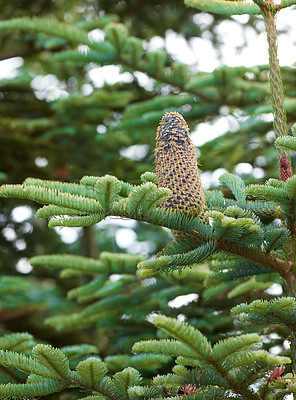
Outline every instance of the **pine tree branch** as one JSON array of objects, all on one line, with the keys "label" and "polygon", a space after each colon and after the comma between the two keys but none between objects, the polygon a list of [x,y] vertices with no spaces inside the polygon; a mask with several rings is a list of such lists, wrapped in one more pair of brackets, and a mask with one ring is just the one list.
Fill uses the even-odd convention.
[{"label": "pine tree branch", "polygon": [[[179,89],[183,92],[197,96],[206,102],[213,103],[236,106],[241,107],[249,103],[246,99],[244,102],[244,96],[242,95],[242,88],[240,88],[236,91],[240,94],[236,97],[234,95],[233,88],[228,97],[226,94],[227,90],[211,90],[207,87],[198,89],[193,87],[189,82],[185,81],[183,82],[175,78],[173,74],[170,76],[170,69],[165,67],[161,68],[156,71],[151,70],[145,61],[140,60],[136,63],[132,62],[125,54],[117,54],[117,63],[134,70],[148,74],[152,78],[159,82],[165,83]],[[228,83],[226,79],[223,80],[223,76],[222,77],[222,81],[218,83],[226,86]],[[248,94],[249,87],[243,91],[244,94]],[[215,77],[214,85],[218,85],[216,81],[217,77]],[[223,75],[223,68],[218,71]],[[232,85],[234,82],[232,79]]]},{"label": "pine tree branch", "polygon": [[281,2],[280,7],[283,8],[291,6],[296,4],[296,0],[281,0]]},{"label": "pine tree branch", "polygon": [[133,63],[123,55],[118,55],[118,59],[117,61],[119,65],[123,65],[136,71],[139,71],[148,74],[151,78],[162,82],[170,85],[181,90],[183,92],[189,93],[194,95],[207,102],[219,102],[219,98],[209,94],[202,90],[198,90],[188,89],[185,82],[183,83],[179,82],[175,79],[169,77],[169,70],[164,68],[160,69],[157,71],[151,71],[151,67],[149,69],[145,62],[139,63]]},{"label": "pine tree branch", "polygon": [[276,272],[277,272],[285,279],[289,277],[291,273],[292,269],[287,267],[286,261],[275,257],[263,251],[252,248],[240,247],[231,242],[219,241],[217,244],[217,249],[241,256],[242,257],[258,263],[267,266],[271,268]]},{"label": "pine tree branch", "polygon": [[241,382],[239,383],[235,383],[230,377],[224,369],[217,363],[215,359],[214,358],[212,363],[217,372],[224,378],[228,381],[229,385],[234,392],[239,394],[245,398],[249,400],[258,400],[258,398],[257,394],[253,392],[246,386],[244,388],[244,386]]},{"label": "pine tree branch", "polygon": [[[280,5],[274,4],[273,0],[265,0],[260,7],[264,20],[267,37],[269,57],[270,84],[274,119],[274,125],[275,137],[287,136],[287,122],[286,113],[284,109],[284,98],[283,85],[277,51],[277,32],[275,22],[275,17],[280,8]],[[280,159],[284,156],[290,161],[290,151],[278,149]]]},{"label": "pine tree branch", "polygon": [[256,14],[260,14],[260,10],[258,6],[254,4],[247,2],[235,0],[236,1],[222,0],[185,0],[185,5],[193,7],[205,12],[209,12],[217,14],[227,15]]},{"label": "pine tree branch", "polygon": [[[89,40],[87,35],[87,31],[83,29],[63,23],[53,19],[32,17],[32,19],[28,18],[17,18],[10,20],[0,22],[0,29],[21,29],[41,32],[54,37],[58,37],[73,43],[82,43],[88,45],[93,56],[93,61],[104,65],[104,56],[106,64],[115,63],[127,67],[127,68],[146,73],[152,78],[180,89],[183,92],[191,93],[207,102],[221,104],[241,106],[253,102],[253,98],[247,99],[251,83],[250,81],[245,88],[242,80],[233,79],[233,75],[228,67],[222,68],[214,72],[213,77],[210,78],[212,85],[202,85],[198,88],[193,85],[187,78],[191,78],[189,73],[186,77],[176,73],[173,66],[169,68],[164,65],[153,65],[150,58],[154,53],[161,58],[161,52],[146,52],[146,59],[141,57],[133,59],[132,55],[124,50],[126,41],[123,36],[120,40],[121,34],[121,24],[111,24],[114,31],[118,30],[119,35],[117,40],[113,41],[114,49],[108,40],[100,43]],[[230,95],[225,97],[226,90],[216,90],[217,82],[220,86],[228,85],[231,81],[232,89]],[[100,27],[105,26],[107,22],[114,20],[114,16],[108,20],[107,15],[106,18],[102,17],[96,24]],[[231,6],[237,4],[258,7],[241,2],[224,1],[220,3],[226,3]],[[71,51],[66,54],[70,54],[73,59],[75,51]],[[76,51],[77,56],[83,59],[83,55]],[[186,64],[182,64],[182,70],[188,68]],[[264,86],[260,85],[261,92],[265,92]],[[85,62],[87,62],[88,56],[86,53],[85,58]],[[234,90],[233,85],[237,86],[237,90]],[[110,30],[108,24],[106,31]],[[85,29],[94,27],[91,25]],[[258,93],[258,88],[254,88]],[[238,96],[233,95],[237,92]],[[100,63],[100,57],[103,57],[101,61]],[[229,69],[230,73],[226,73]]]}]

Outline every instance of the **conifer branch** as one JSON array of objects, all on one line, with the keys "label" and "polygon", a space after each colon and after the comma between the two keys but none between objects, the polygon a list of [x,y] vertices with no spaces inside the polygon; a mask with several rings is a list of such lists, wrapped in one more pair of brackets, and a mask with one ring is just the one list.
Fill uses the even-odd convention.
[{"label": "conifer branch", "polygon": [[180,375],[178,375],[177,368],[189,366],[192,367],[199,367],[202,376],[206,376],[199,383],[201,391],[200,394],[206,397],[213,386],[217,385],[220,389],[228,390],[232,393],[239,394],[242,398],[250,400],[258,399],[258,394],[253,391],[251,387],[251,383],[246,380],[237,379],[237,368],[240,368],[240,374],[245,368],[256,368],[256,364],[266,371],[273,365],[292,362],[288,357],[272,357],[266,351],[256,350],[260,342],[260,338],[255,334],[245,335],[235,338],[231,337],[217,343],[213,347],[199,331],[185,323],[160,315],[154,318],[154,324],[172,336],[175,340],[164,340],[143,341],[136,343],[133,347],[134,352],[154,353],[163,354],[179,355],[176,361],[178,364],[175,369],[176,376],[169,375],[157,378],[155,382],[161,382],[165,383],[170,387],[173,381],[179,387],[181,375],[184,379],[184,370],[180,370]]},{"label": "conifer branch", "polygon": [[[2,399],[11,398],[9,399],[33,398],[61,391],[66,388],[75,387],[88,390],[97,393],[99,399],[101,395],[110,400],[129,400],[128,391],[130,387],[141,383],[142,378],[138,371],[130,367],[123,370],[117,373],[111,378],[105,374],[108,372],[106,364],[95,357],[90,357],[80,362],[77,366],[75,371],[69,370],[69,360],[65,354],[60,350],[47,345],[38,345],[33,348],[32,357],[21,355],[11,351],[4,351],[0,350],[0,365],[7,366],[13,366],[30,374],[25,384],[0,384],[0,395]],[[65,348],[66,352],[69,352],[70,348]]]},{"label": "conifer branch", "polygon": [[118,273],[116,274],[125,273],[132,273],[136,271],[136,264],[144,259],[144,257],[140,255],[134,255],[117,253],[102,252],[98,260],[74,255],[65,255],[67,254],[59,255],[37,256],[30,259],[31,266],[45,265],[57,268],[65,268],[76,269],[83,273],[93,274],[96,273]]},{"label": "conifer branch", "polygon": [[282,216],[279,207],[271,202],[264,201],[247,201],[249,200],[243,201],[241,200],[237,201],[232,199],[224,198],[222,192],[217,192],[221,195],[217,196],[215,195],[214,190],[210,192],[205,192],[205,194],[207,205],[210,209],[225,209],[230,206],[237,206],[247,211],[251,211],[258,216],[270,216],[276,218],[281,218]]},{"label": "conifer branch", "polygon": [[62,390],[62,384],[59,382],[51,380],[47,380],[46,382],[35,383],[29,384],[31,383],[21,384],[0,384],[0,396],[4,399],[16,399],[16,400],[20,399],[29,398],[33,399],[37,397],[42,396],[58,392]]},{"label": "conifer branch", "polygon": [[296,151],[296,138],[291,136],[280,136],[282,137],[278,137],[275,141],[274,144],[276,147],[280,147],[286,150]]},{"label": "conifer branch", "polygon": [[238,255],[244,258],[261,264],[262,265],[267,266],[277,272],[285,279],[289,278],[291,272],[291,268],[287,267],[285,260],[260,250],[244,248],[235,245],[235,244],[222,241],[217,244],[217,248],[228,252],[234,254]]},{"label": "conifer branch", "polygon": [[243,322],[250,322],[263,323],[267,322],[278,323],[282,325],[286,325],[290,330],[296,332],[296,324],[295,313],[294,313],[296,302],[294,297],[284,297],[269,301],[263,300],[256,300],[249,304],[241,304],[235,307],[230,311],[234,314],[240,314],[240,320]]},{"label": "conifer branch", "polygon": [[236,1],[220,0],[184,0],[185,5],[196,8],[202,11],[209,12],[216,14],[232,15],[239,14],[260,14],[260,10],[258,6],[254,4],[242,1],[234,0]]},{"label": "conifer branch", "polygon": [[[287,136],[287,125],[286,114],[284,108],[284,99],[283,86],[277,51],[277,32],[275,22],[275,16],[279,9],[278,5],[273,3],[273,0],[265,0],[260,7],[264,20],[267,36],[269,56],[269,62],[270,82],[272,103],[274,118],[274,129],[276,138],[284,136]],[[285,151],[279,152],[279,157],[282,158],[283,156],[289,160],[290,158],[289,152]]]},{"label": "conifer branch", "polygon": [[56,375],[55,371],[49,369],[45,366],[41,365],[38,361],[31,357],[27,357],[22,354],[17,353],[12,351],[6,351],[0,350],[0,354],[1,356],[0,360],[2,366],[9,367],[16,367],[20,370],[24,372],[31,372],[37,375],[40,375],[50,379],[55,379]]},{"label": "conifer branch", "polygon": [[[249,218],[240,218],[236,219],[225,217],[230,224],[228,229],[230,234],[228,241],[218,237],[214,238],[212,229],[209,225],[202,222],[199,217],[193,217],[163,208],[158,206],[168,194],[167,189],[159,188],[149,182],[130,191],[128,197],[117,200],[123,184],[114,177],[107,176],[100,178],[94,178],[91,189],[83,185],[73,185],[75,193],[85,193],[91,197],[70,194],[72,187],[59,182],[58,187],[62,190],[46,188],[47,182],[36,185],[5,185],[1,187],[0,192],[3,197],[18,197],[27,198],[44,203],[53,203],[62,208],[49,208],[51,216],[55,210],[64,213],[71,204],[74,210],[69,214],[75,214],[76,209],[79,213],[91,214],[82,218],[90,218],[92,214],[96,219],[89,219],[90,223],[98,221],[101,217],[95,217],[98,210],[103,218],[109,215],[125,217],[147,222],[157,225],[165,226],[177,232],[183,232],[185,238],[195,246],[205,243],[216,242],[216,249],[236,254],[269,267],[280,273],[282,277],[290,277],[290,268],[286,266],[283,260],[274,255],[259,249],[248,248],[249,235],[260,242],[263,238],[260,232],[260,225],[256,225],[256,222],[250,219],[251,224],[249,229],[245,223]],[[69,219],[54,220],[50,224],[57,226],[75,226],[75,218]],[[238,209],[229,207],[230,216],[240,211]],[[237,245],[237,234],[242,237],[241,246]],[[270,187],[268,190],[283,190]],[[223,222],[224,215],[220,213]],[[85,179],[81,181],[86,183]],[[219,217],[216,222],[219,223]]]},{"label": "conifer branch", "polygon": [[29,30],[37,32],[41,32],[68,40],[74,43],[89,45],[92,43],[88,38],[88,34],[85,30],[63,23],[54,18],[41,18],[33,17],[31,18],[17,18],[5,21],[0,21],[0,30],[7,29],[14,29]]},{"label": "conifer branch", "polygon": [[280,212],[278,213],[285,225],[285,226],[289,231],[292,237],[294,237],[296,233],[295,209],[296,193],[296,180],[295,175],[285,180],[285,182],[274,179],[267,181],[265,185],[251,185],[246,188],[246,194],[250,195],[263,200],[272,201],[280,205]]},{"label": "conifer branch", "polygon": [[296,4],[296,0],[281,0],[281,5],[280,3],[281,8],[283,8],[291,6]]},{"label": "conifer branch", "polygon": [[[269,66],[272,103],[274,118],[274,129],[276,137],[287,136],[287,126],[286,115],[284,107],[284,101],[283,86],[277,53],[277,33],[275,23],[275,15],[282,7],[286,7],[294,3],[289,1],[287,2],[283,1],[281,5],[274,4],[273,0],[256,1],[254,0],[254,4],[238,1],[212,0],[207,1],[199,0],[185,0],[185,4],[198,8],[203,11],[213,12],[220,14],[242,14],[246,13],[253,14],[257,14],[261,13],[263,15],[267,36],[269,55]],[[288,151],[279,149],[279,157],[281,160],[281,164],[287,164],[286,170],[291,171],[290,161],[290,155]],[[286,180],[285,174],[281,173],[281,177]],[[292,172],[288,172],[288,177],[292,176]],[[283,168],[281,165],[281,172]]]},{"label": "conifer branch", "polygon": [[[214,78],[213,85],[209,86],[209,81],[205,87],[205,79],[202,75],[188,81],[190,76],[187,65],[175,62],[169,67],[164,66],[164,52],[147,52],[144,58],[143,43],[136,38],[127,36],[127,31],[124,25],[112,22],[116,16],[104,16],[97,21],[97,26],[104,28],[108,37],[102,42],[94,42],[89,39],[86,29],[92,29],[92,24],[86,23],[80,27],[71,26],[53,19],[41,18],[18,18],[7,21],[0,22],[0,29],[21,29],[42,32],[55,37],[59,37],[67,40],[71,43],[84,44],[91,48],[85,55],[75,50],[69,50],[56,54],[56,59],[63,60],[71,60],[77,62],[94,62],[104,65],[114,63],[139,71],[146,73],[152,78],[178,88],[182,91],[196,95],[205,101],[211,103],[218,103],[238,105],[253,103],[254,97],[251,90],[252,82],[245,84],[239,75],[246,68],[240,67],[236,69],[225,67],[219,69],[213,73]],[[212,4],[217,3],[219,8],[221,3],[237,8],[237,2],[242,7],[258,7],[254,4],[242,2],[211,0]],[[229,84],[233,87],[228,97],[221,97],[221,90],[216,89],[217,84],[224,86]],[[264,85],[260,84],[260,88],[254,88],[256,99],[258,99],[258,89],[264,99],[265,93]],[[233,72],[238,75],[238,79],[233,80]],[[209,104],[209,113],[211,108],[215,108],[213,104]],[[242,89],[245,96],[242,96]]]},{"label": "conifer branch", "polygon": [[186,266],[190,266],[193,264],[197,264],[211,256],[215,251],[215,246],[213,242],[208,243],[200,246],[195,249],[182,254],[178,254],[169,256],[163,256],[159,257],[154,260],[150,260],[141,262],[138,266],[140,270],[142,276],[147,276],[154,275],[156,271],[167,273],[172,271],[177,268],[179,271]]}]

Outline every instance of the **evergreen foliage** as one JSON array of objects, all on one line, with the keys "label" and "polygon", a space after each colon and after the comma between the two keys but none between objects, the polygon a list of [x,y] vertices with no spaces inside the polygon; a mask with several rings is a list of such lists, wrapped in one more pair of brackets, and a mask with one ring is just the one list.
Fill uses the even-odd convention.
[{"label": "evergreen foliage", "polygon": [[[0,283],[0,395],[1,399],[53,399],[134,400],[146,399],[195,400],[216,399],[277,400],[295,392],[296,344],[295,214],[296,180],[292,170],[295,154],[295,76],[293,67],[279,68],[275,16],[283,9],[296,4],[295,0],[255,0],[251,2],[224,0],[185,0],[186,7],[176,2],[166,2],[159,20],[158,7],[135,2],[83,3],[78,0],[57,5],[55,19],[49,5],[31,18],[21,10],[12,19],[9,5],[4,8],[5,17],[0,23],[7,58],[19,55],[25,59],[20,75],[0,83],[0,94],[5,100],[1,117],[5,131],[0,137],[5,146],[1,175],[0,198],[22,199],[42,206],[35,212],[38,219],[48,218],[48,227],[81,228],[83,251],[75,243],[67,253],[55,234],[39,248],[35,245],[24,254],[34,268],[32,277],[16,276],[6,264],[18,258],[5,252]],[[186,64],[175,59],[164,47],[155,51],[149,44],[150,39],[170,28],[190,38],[203,30],[193,20],[207,12],[217,23],[238,14],[250,14],[250,25],[259,17],[264,20],[270,64],[250,68],[222,66],[211,73],[195,71]],[[125,252],[113,243],[107,228],[95,232],[93,225],[106,226],[112,218],[133,220],[143,241],[155,245],[146,255],[131,247]],[[200,121],[213,121],[223,114],[226,105],[231,117],[238,116],[237,127],[202,146],[198,163],[189,132]],[[89,72],[95,64],[102,71],[105,66],[118,66],[126,78],[116,83],[90,84]],[[264,158],[265,183],[255,182],[255,176],[242,178],[234,172],[240,161],[256,164],[259,156]],[[55,99],[43,97],[38,91],[37,77],[53,74],[63,94]],[[222,188],[203,189],[199,162],[203,170],[226,169],[219,179]],[[16,221],[9,214],[19,202],[3,200],[3,236],[7,243]],[[163,235],[163,227],[174,236],[169,243]],[[141,83],[141,73],[149,79],[150,89]],[[182,296],[188,296],[181,307],[173,304]],[[271,289],[277,287],[283,289],[283,295],[274,295]],[[274,148],[269,142],[270,130],[275,134]],[[155,130],[154,171],[151,160]],[[263,117],[271,111],[273,123]],[[20,30],[19,49],[14,43]],[[16,165],[21,153],[24,165]],[[274,346],[279,346],[279,355],[274,354]],[[126,155],[135,148],[134,158]],[[94,30],[100,37],[99,41],[93,37]]]}]

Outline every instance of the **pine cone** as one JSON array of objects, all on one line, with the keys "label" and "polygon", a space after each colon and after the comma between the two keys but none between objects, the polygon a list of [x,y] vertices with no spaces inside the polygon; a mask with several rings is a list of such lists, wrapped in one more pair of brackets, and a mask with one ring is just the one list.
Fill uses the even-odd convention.
[{"label": "pine cone", "polygon": [[204,215],[205,209],[205,202],[204,193],[199,173],[198,165],[194,146],[190,138],[188,126],[182,115],[177,112],[169,112],[164,115],[158,127],[156,137],[155,160],[155,166],[157,181],[159,186],[171,189],[171,196],[160,206],[179,211],[192,217],[199,216],[202,221],[207,223],[207,219]]}]

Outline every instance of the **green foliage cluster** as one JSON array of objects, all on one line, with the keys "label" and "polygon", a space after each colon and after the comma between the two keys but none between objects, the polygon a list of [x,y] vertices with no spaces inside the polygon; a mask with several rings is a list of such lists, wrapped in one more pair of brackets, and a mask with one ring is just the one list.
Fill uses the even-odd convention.
[{"label": "green foliage cluster", "polygon": [[[296,147],[295,71],[292,67],[279,69],[274,19],[281,9],[295,5],[295,0],[254,0],[250,2],[226,0],[185,0],[186,7],[176,1],[159,4],[140,2],[65,2],[55,5],[30,1],[28,7],[34,16],[29,18],[21,7],[13,19],[9,5],[4,6],[0,29],[4,39],[2,59],[20,55],[25,60],[19,76],[0,82],[0,94],[4,101],[1,111],[1,180],[13,183],[0,186],[0,197],[33,201],[42,205],[35,214],[41,221],[30,219],[26,231],[19,227],[19,239],[31,231],[34,245],[27,246],[23,255],[30,258],[34,276],[17,276],[7,264],[20,259],[6,250],[11,231],[18,224],[9,214],[20,202],[3,200],[2,238],[4,253],[0,283],[0,398],[5,399],[46,399],[125,400],[149,399],[192,400],[218,399],[275,400],[296,392],[294,371],[296,364],[295,299],[296,295],[295,224],[296,181],[292,169]],[[165,112],[181,112],[192,129],[201,121],[212,122],[225,113],[225,106],[228,113],[238,119],[238,127],[202,146],[200,160],[205,171],[223,167],[228,171],[219,178],[223,190],[205,190],[206,210],[203,220],[197,213],[189,215],[163,206],[172,193],[172,188],[159,185],[151,160],[157,123]],[[209,73],[195,71],[169,54],[165,49],[151,50],[149,40],[171,28],[189,38],[203,31],[193,20],[204,11],[217,23],[236,14],[250,14],[250,25],[263,16],[268,39],[269,65],[250,68],[222,66]],[[144,255],[130,248],[125,253],[111,240],[107,228],[97,232],[92,227],[114,217],[137,221],[136,227],[144,243],[150,234],[154,247]],[[52,231],[38,248],[38,235],[46,230],[42,222],[46,217],[50,228],[80,228],[82,250],[76,241],[65,254],[65,246]],[[105,66],[119,66],[127,80],[96,86],[89,77],[95,64],[102,71]],[[245,161],[255,166],[259,156],[264,157],[265,184],[255,182],[254,175],[243,179],[234,173],[238,162]],[[54,77],[60,97],[44,96],[36,83],[41,76]],[[144,153],[133,158],[125,155],[135,147]],[[164,227],[175,234],[170,243],[162,233]],[[151,89],[140,83],[144,73],[149,79]],[[173,305],[182,296],[190,299],[181,306]],[[282,296],[273,295],[273,287],[280,287],[284,292]],[[268,142],[272,128],[276,138],[274,147]],[[100,41],[91,36],[94,30],[101,35]],[[273,123],[263,117],[272,111]],[[215,32],[212,26],[209,30],[215,43]],[[15,237],[15,249],[22,247]],[[280,168],[280,179],[274,178]]]}]

